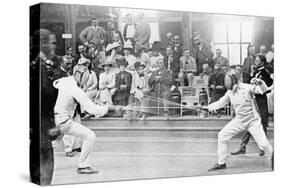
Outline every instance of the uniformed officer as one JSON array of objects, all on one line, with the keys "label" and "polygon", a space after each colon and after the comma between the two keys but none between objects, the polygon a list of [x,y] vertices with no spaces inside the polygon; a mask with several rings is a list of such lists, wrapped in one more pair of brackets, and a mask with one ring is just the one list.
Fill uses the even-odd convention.
[{"label": "uniformed officer", "polygon": [[225,85],[228,90],[224,96],[218,101],[211,104],[207,107],[202,107],[209,111],[213,111],[221,108],[225,106],[230,102],[233,106],[236,115],[234,119],[229,122],[218,134],[218,163],[208,171],[220,170],[221,169],[226,169],[227,143],[236,135],[245,130],[249,131],[257,143],[259,148],[263,149],[272,161],[272,169],[273,167],[273,149],[267,139],[262,127],[261,120],[254,103],[254,94],[261,94],[265,93],[268,89],[266,85],[263,80],[254,77],[251,81],[252,85],[239,82],[239,72],[233,69],[225,75]]}]

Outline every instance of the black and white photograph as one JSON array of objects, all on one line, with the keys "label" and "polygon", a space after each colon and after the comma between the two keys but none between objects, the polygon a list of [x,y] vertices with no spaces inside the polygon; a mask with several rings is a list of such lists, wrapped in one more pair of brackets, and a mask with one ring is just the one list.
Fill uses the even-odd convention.
[{"label": "black and white photograph", "polygon": [[274,17],[255,15],[244,15],[201,12],[171,10],[149,9],[111,6],[81,4],[39,3],[29,7],[29,58],[30,158],[30,182],[41,185],[56,185],[155,179],[253,173],[274,171]]}]

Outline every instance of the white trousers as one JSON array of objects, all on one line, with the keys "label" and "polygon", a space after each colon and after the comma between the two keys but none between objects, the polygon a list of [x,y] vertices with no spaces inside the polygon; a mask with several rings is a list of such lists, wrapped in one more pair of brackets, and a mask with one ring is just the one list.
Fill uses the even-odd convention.
[{"label": "white trousers", "polygon": [[64,136],[68,135],[80,138],[83,141],[81,153],[79,160],[79,164],[78,167],[81,168],[89,167],[91,166],[91,162],[94,144],[95,140],[96,140],[96,136],[94,132],[88,128],[82,125],[81,123],[73,121],[72,119],[71,119],[66,122],[59,125],[59,127],[64,135]]},{"label": "white trousers", "polygon": [[70,152],[74,149],[80,148],[81,146],[81,142],[79,138],[69,135],[64,135],[62,140],[64,145],[64,148],[65,152]]},{"label": "white trousers", "polygon": [[272,157],[273,150],[272,147],[268,141],[264,132],[262,126],[261,122],[258,120],[251,122],[249,126],[243,124],[236,118],[232,120],[219,132],[218,137],[218,164],[224,164],[226,163],[227,151],[227,143],[236,135],[245,130],[248,130],[251,134],[258,146],[260,148],[266,152],[267,156]]}]

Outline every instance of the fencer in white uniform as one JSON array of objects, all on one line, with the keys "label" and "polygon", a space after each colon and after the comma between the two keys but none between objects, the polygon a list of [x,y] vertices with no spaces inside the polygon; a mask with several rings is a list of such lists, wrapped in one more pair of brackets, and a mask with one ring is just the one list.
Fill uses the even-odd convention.
[{"label": "fencer in white uniform", "polygon": [[262,127],[261,120],[256,108],[254,101],[254,94],[262,94],[268,90],[266,84],[260,79],[255,78],[250,82],[253,84],[247,84],[241,83],[239,77],[239,73],[235,70],[231,70],[226,74],[225,79],[225,84],[228,89],[224,96],[217,101],[211,104],[207,107],[204,108],[210,111],[214,111],[221,108],[225,107],[230,102],[234,109],[236,115],[218,134],[218,163],[208,171],[211,171],[225,169],[226,167],[227,147],[227,143],[236,135],[243,131],[247,130],[249,131],[260,148],[264,150],[269,158],[272,160],[272,166],[273,164],[273,149],[267,139]]},{"label": "fencer in white uniform", "polygon": [[54,87],[58,89],[58,95],[56,103],[54,109],[55,120],[56,126],[60,129],[61,133],[73,136],[78,137],[83,140],[82,149],[77,172],[83,174],[98,173],[91,168],[92,150],[93,150],[94,144],[96,137],[95,133],[91,130],[83,125],[79,121],[75,121],[74,118],[77,112],[78,103],[82,107],[90,114],[96,115],[94,117],[99,117],[103,116],[109,112],[107,111],[115,108],[112,106],[102,106],[94,104],[86,95],[81,88],[86,84],[89,78],[89,73],[88,69],[84,66],[80,66],[74,70],[73,76],[63,78],[58,80],[54,82]]}]

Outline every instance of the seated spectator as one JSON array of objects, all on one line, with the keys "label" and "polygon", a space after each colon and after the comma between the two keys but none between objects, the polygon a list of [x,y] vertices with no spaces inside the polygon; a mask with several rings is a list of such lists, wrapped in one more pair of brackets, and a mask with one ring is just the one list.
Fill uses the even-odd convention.
[{"label": "seated spectator", "polygon": [[67,55],[71,60],[73,63],[75,60],[75,53],[73,52],[73,48],[71,47],[67,47],[66,57]]},{"label": "seated spectator", "polygon": [[99,66],[100,64],[105,62],[106,61],[106,57],[104,49],[102,45],[97,45],[97,49],[96,47],[94,54],[94,58],[92,60],[91,58],[91,63],[90,67],[92,71],[93,70],[96,74],[97,78],[99,78],[100,72],[104,70],[101,70]]},{"label": "seated spectator", "polygon": [[104,63],[100,64],[100,67],[104,69],[104,72],[100,74],[99,83],[99,92],[97,98],[99,97],[100,102],[104,104],[113,104],[112,101],[112,96],[114,93],[116,89],[115,87],[116,83],[116,78],[115,74],[110,71],[113,64],[113,62],[106,60]]},{"label": "seated spectator", "polygon": [[82,88],[83,90],[89,98],[90,98],[93,102],[97,93],[97,88],[98,82],[96,74],[94,71],[90,69],[90,59],[85,58],[81,58],[76,66],[84,66],[88,68],[89,70],[89,78],[87,82]]},{"label": "seated spectator", "polygon": [[230,68],[224,65],[222,67],[221,65],[221,70],[223,74],[226,74],[228,71],[229,69]]},{"label": "seated spectator", "polygon": [[136,57],[133,55],[132,56],[133,48],[133,47],[131,43],[130,42],[126,42],[123,49],[124,55],[124,56],[126,59],[126,60],[128,63],[127,69],[131,72],[135,71],[134,70],[134,65],[136,61]]},{"label": "seated spectator", "polygon": [[173,50],[173,52],[176,56],[180,57],[181,56],[183,52],[183,48],[181,43],[180,38],[178,35],[175,35],[174,38],[174,45],[172,46]]},{"label": "seated spectator", "polygon": [[210,76],[209,83],[210,90],[211,102],[212,103],[218,100],[225,94],[226,90],[225,86],[224,85],[224,79],[225,75],[221,72],[221,69],[219,64],[216,64],[214,67],[214,73]]},{"label": "seated spectator", "polygon": [[187,85],[186,83],[185,85],[185,79],[186,77],[188,81],[188,86],[192,86],[192,83],[194,74],[196,74],[197,70],[195,59],[191,56],[190,57],[190,53],[189,49],[185,49],[183,53],[183,55],[180,59],[180,72],[178,78],[179,76],[180,85],[183,86]]},{"label": "seated spectator", "polygon": [[265,57],[266,57],[267,52],[266,45],[261,45],[259,51],[259,55],[261,55]]},{"label": "seated spectator", "polygon": [[158,59],[161,59],[165,57],[160,53],[160,52],[162,48],[162,46],[160,42],[159,41],[155,41],[152,45],[151,51],[149,53],[150,58],[149,59],[149,64],[147,64],[146,69],[147,71],[145,72],[151,73],[156,70],[157,70],[158,65],[157,64]]},{"label": "seated spectator", "polygon": [[120,71],[119,70],[118,68],[115,60],[118,58],[122,57],[121,53],[120,55],[121,48],[119,43],[118,42],[115,42],[108,44],[106,48],[106,61],[109,61],[113,63],[113,64],[111,68],[111,72],[115,74],[116,74]]},{"label": "seated spectator", "polygon": [[130,120],[139,118],[142,116],[142,112],[139,109],[141,108],[141,104],[144,96],[144,93],[148,91],[146,75],[145,74],[145,65],[139,61],[135,63],[135,70],[132,75],[132,83],[130,92],[129,105],[129,110],[125,111],[124,116],[125,118]]},{"label": "seated spectator", "polygon": [[173,53],[172,47],[168,46],[166,49],[166,56],[164,58],[164,63],[165,67],[172,75],[172,81],[174,82],[176,78],[178,78],[179,71],[180,67],[179,59],[177,55]]},{"label": "seated spectator", "polygon": [[85,49],[84,45],[79,45],[78,48],[78,54],[75,56],[73,64],[73,67],[78,63],[79,59],[84,57],[85,59],[87,57],[86,52],[86,47]]},{"label": "seated spectator", "polygon": [[212,75],[211,74],[210,68],[208,64],[203,64],[202,67],[202,71],[199,75],[202,77],[207,76],[208,78]]},{"label": "seated spectator", "polygon": [[130,94],[131,87],[132,77],[131,73],[127,72],[126,69],[128,63],[125,58],[126,57],[122,57],[115,60],[118,66],[120,71],[119,72],[116,76],[116,90],[113,96],[113,104],[116,105],[127,106]]},{"label": "seated spectator", "polygon": [[[158,62],[158,70],[154,71],[148,81],[149,88],[151,88],[149,92],[146,93],[146,96],[143,101],[142,107],[145,111],[142,118],[143,120],[146,119],[146,114],[147,113],[151,113],[154,109],[158,110],[157,106],[160,102],[163,103],[164,115],[167,119],[169,115],[169,101],[171,92],[172,80],[172,75],[170,71],[166,69],[163,59],[159,59]],[[155,100],[160,99],[157,101]]]},{"label": "seated spectator", "polygon": [[216,52],[216,57],[214,59],[214,65],[219,64],[221,68],[222,67],[225,66],[228,68],[229,66],[229,62],[227,58],[223,56],[222,57],[222,53],[221,49],[217,49]]}]

